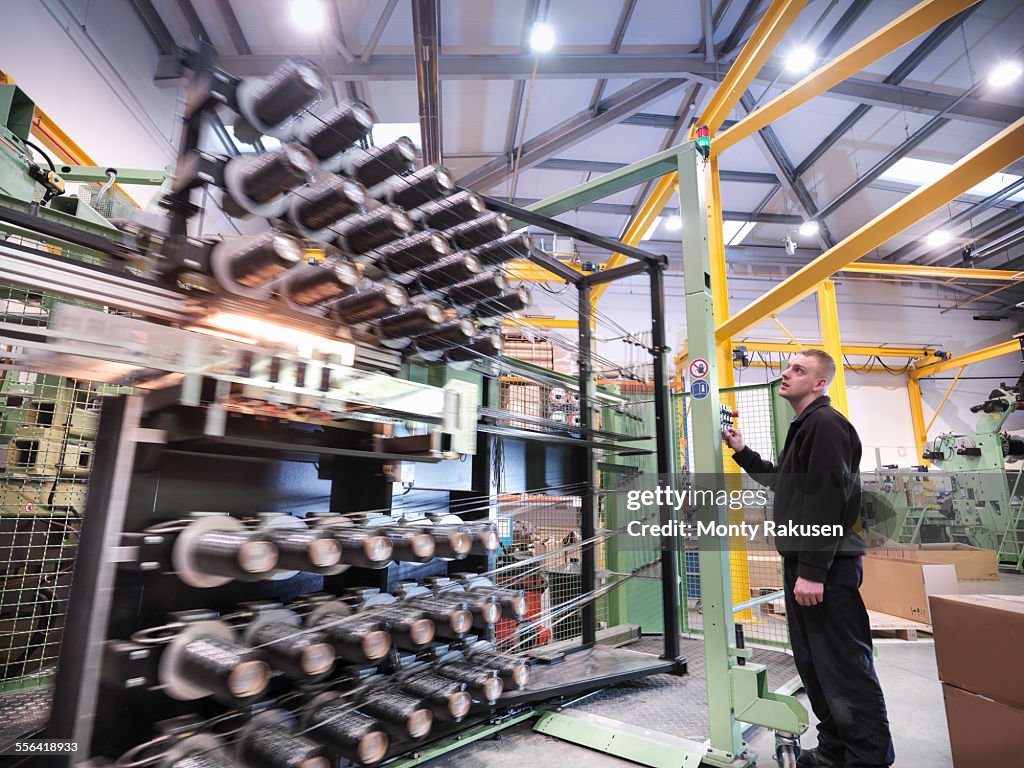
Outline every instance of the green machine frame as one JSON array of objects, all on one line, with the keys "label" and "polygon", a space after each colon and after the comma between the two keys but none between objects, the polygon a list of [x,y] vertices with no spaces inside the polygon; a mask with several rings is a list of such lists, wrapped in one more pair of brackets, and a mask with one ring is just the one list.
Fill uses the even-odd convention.
[{"label": "green machine frame", "polygon": [[[709,741],[702,743],[655,733],[611,720],[581,713],[552,711],[545,713],[534,728],[541,732],[650,766],[751,766],[756,760],[742,739],[741,722],[774,729],[790,756],[797,737],[808,728],[808,712],[795,698],[769,691],[766,666],[750,662],[751,651],[736,647],[734,628],[729,554],[708,537],[700,542],[699,559],[710,726]],[[708,397],[692,401],[693,472],[724,481],[720,431],[720,400],[717,375],[705,186],[706,158],[693,140],[622,168],[530,206],[530,210],[551,217],[671,172],[678,171],[684,269],[686,324],[690,355],[710,361]],[[703,514],[718,524],[728,522],[725,507],[712,507]],[[678,551],[678,540],[662,540],[662,547]]]}]

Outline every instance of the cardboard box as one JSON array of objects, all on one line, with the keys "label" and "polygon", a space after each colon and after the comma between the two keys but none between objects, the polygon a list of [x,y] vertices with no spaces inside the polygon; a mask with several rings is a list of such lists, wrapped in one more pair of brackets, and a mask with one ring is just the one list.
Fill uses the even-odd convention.
[{"label": "cardboard box", "polygon": [[959,581],[978,580],[999,580],[997,553],[993,550],[983,549],[961,544],[932,544],[902,545],[890,543],[870,551],[871,556],[954,564]]},{"label": "cardboard box", "polygon": [[865,604],[868,609],[929,624],[931,620],[928,598],[933,595],[957,595],[958,589],[955,568],[949,564],[866,556],[863,560],[864,575],[860,591]]},{"label": "cardboard box", "polygon": [[784,584],[783,573],[783,563],[782,558],[779,554],[767,555],[761,555],[747,554],[749,587],[755,589],[769,588],[775,590],[782,589]]},{"label": "cardboard box", "polygon": [[1021,751],[1021,735],[1024,730],[1024,708],[1012,707],[977,694],[962,690],[947,683],[942,684],[954,768],[973,768],[1020,765]]},{"label": "cardboard box", "polygon": [[981,595],[932,597],[931,605],[939,679],[944,682],[1016,707],[1024,707],[1024,689],[1019,672],[1019,655],[1024,645],[1024,596]]}]

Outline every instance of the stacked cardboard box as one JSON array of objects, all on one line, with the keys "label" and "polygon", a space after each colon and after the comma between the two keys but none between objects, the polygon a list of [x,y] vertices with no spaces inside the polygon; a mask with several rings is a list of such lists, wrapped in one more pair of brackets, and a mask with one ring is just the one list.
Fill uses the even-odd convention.
[{"label": "stacked cardboard box", "polygon": [[955,567],[951,564],[889,558],[871,555],[863,558],[863,579],[860,591],[866,607],[871,610],[927,624],[931,623],[928,598],[935,595],[955,595],[959,592]]},{"label": "stacked cardboard box", "polygon": [[1020,765],[1024,728],[1024,687],[1019,665],[1020,650],[1024,645],[1024,596],[973,595],[931,597],[931,607],[939,678],[942,684],[954,764],[955,768],[975,768],[986,766]]},{"label": "stacked cardboard box", "polygon": [[870,550],[871,556],[895,559],[917,560],[938,563],[948,563],[955,566],[958,581],[983,580],[999,580],[999,576],[996,551],[978,548],[958,543],[905,545],[890,541]]}]

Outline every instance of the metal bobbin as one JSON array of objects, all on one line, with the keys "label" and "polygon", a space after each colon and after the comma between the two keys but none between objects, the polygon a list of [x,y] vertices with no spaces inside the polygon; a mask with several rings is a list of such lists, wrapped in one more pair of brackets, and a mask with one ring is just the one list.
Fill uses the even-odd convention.
[{"label": "metal bobbin", "polygon": [[505,682],[514,685],[520,689],[525,688],[531,677],[531,670],[526,659],[503,655],[489,650],[473,651],[469,657],[470,662],[492,669],[498,670],[500,675]]},{"label": "metal bobbin", "polygon": [[211,251],[210,260],[211,272],[221,287],[231,293],[259,300],[270,298],[273,289],[266,284],[302,262],[304,251],[302,244],[298,239],[272,230],[252,238],[226,240],[215,245]]},{"label": "metal bobbin", "polygon": [[445,351],[445,360],[453,362],[472,362],[481,358],[494,359],[501,355],[503,343],[500,334],[494,333],[484,333],[478,335],[473,341],[466,345]]},{"label": "metal bobbin", "polygon": [[495,317],[501,315],[523,310],[531,305],[531,293],[525,287],[521,286],[513,290],[508,291],[484,302],[474,305],[472,312],[481,318]]},{"label": "metal bobbin", "polygon": [[529,256],[534,246],[533,239],[529,234],[519,232],[509,234],[480,246],[472,251],[484,266],[496,266],[514,259],[523,259]]},{"label": "metal bobbin", "polygon": [[466,684],[469,692],[490,704],[494,704],[502,694],[504,690],[504,685],[498,670],[482,667],[463,661],[453,661],[436,667],[437,674]]},{"label": "metal bobbin", "polygon": [[402,313],[383,318],[379,322],[377,326],[377,332],[387,346],[398,347],[406,345],[411,337],[437,330],[445,318],[444,306],[432,301],[427,301],[408,308]]},{"label": "metal bobbin", "polygon": [[428,267],[447,256],[451,251],[450,242],[440,233],[433,230],[427,230],[410,235],[406,238],[385,245],[378,249],[375,255],[374,265],[388,273],[398,275]]},{"label": "metal bobbin", "polygon": [[418,276],[418,284],[424,292],[441,292],[450,287],[480,274],[482,266],[477,258],[468,252],[460,252],[448,256],[432,265],[423,269]]},{"label": "metal bobbin", "polygon": [[420,651],[434,639],[436,632],[435,624],[425,613],[414,606],[403,603],[392,604],[372,607],[373,615],[386,623],[394,645],[401,650],[416,652]]}]

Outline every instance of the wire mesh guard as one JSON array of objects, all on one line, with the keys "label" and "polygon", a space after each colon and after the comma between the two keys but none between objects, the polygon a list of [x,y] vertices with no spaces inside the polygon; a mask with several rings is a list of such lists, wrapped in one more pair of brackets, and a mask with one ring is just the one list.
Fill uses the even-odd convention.
[{"label": "wire mesh guard", "polygon": [[[763,522],[774,517],[771,506],[748,506],[727,511],[729,524],[749,523],[758,533],[752,538],[732,537],[728,543],[733,606],[737,606],[748,601],[775,595],[783,589],[782,560],[772,541],[763,535]],[[722,389],[720,394],[723,411],[729,411],[748,446],[765,458],[774,459],[782,445],[776,427],[779,405],[769,383]],[[787,646],[789,638],[783,597],[779,595],[734,614],[735,623],[743,624],[746,638],[751,641]],[[697,541],[687,543],[684,558],[684,579],[687,607],[687,628],[699,633],[703,628]],[[695,443],[703,438],[694,434],[688,393],[675,396],[678,444],[685,459],[684,472],[693,468]],[[733,462],[732,453],[723,443],[723,466],[727,488],[750,489],[759,487]],[[719,441],[719,435],[708,437],[716,445]]]},{"label": "wire mesh guard", "polygon": [[[0,346],[0,577],[0,692],[45,683],[56,667],[92,461],[101,399],[119,389],[108,385],[50,375],[43,375],[6,368],[9,343]],[[57,303],[75,303],[23,288],[0,284],[0,320],[9,326],[40,327],[47,326],[51,313]],[[56,247],[25,238],[10,237],[23,245],[59,253]],[[86,254],[70,254],[81,260],[90,260]]]}]

